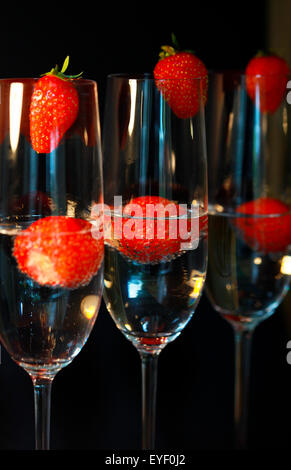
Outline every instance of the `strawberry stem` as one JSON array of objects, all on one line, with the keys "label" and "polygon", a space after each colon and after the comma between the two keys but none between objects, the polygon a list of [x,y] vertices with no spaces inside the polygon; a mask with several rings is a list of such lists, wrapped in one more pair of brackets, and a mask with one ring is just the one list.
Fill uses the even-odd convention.
[{"label": "strawberry stem", "polygon": [[174,55],[179,52],[186,52],[194,54],[194,51],[192,50],[182,50],[180,46],[174,33],[171,33],[172,46],[167,45],[161,46],[161,51],[159,54],[159,56],[160,60],[161,60],[169,56]]},{"label": "strawberry stem", "polygon": [[69,56],[67,56],[64,62],[62,67],[61,72],[61,73],[65,74],[64,73],[68,67],[69,63]]},{"label": "strawberry stem", "polygon": [[59,72],[58,65],[57,65],[48,72],[40,76],[56,76],[61,79],[66,80],[71,79],[75,79],[80,78],[83,73],[83,72],[80,73],[76,75],[68,75],[64,73],[67,69],[69,64],[69,56],[67,56],[60,71]]},{"label": "strawberry stem", "polygon": [[173,46],[174,47],[176,51],[180,51],[181,49],[176,37],[174,33],[171,33],[171,37]]}]

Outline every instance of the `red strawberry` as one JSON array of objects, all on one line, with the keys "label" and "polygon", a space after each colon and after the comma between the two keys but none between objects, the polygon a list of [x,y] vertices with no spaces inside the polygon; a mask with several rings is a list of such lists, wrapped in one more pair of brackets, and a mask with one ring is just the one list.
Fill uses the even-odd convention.
[{"label": "red strawberry", "polygon": [[[241,217],[235,220],[236,226],[240,231],[246,243],[253,249],[257,251],[268,252],[278,252],[286,250],[291,241],[291,217],[290,208],[285,204],[279,200],[271,198],[265,197],[244,203],[237,207],[236,212],[242,214],[248,215],[253,217]],[[269,216],[264,218],[264,215]]]},{"label": "red strawberry", "polygon": [[[173,45],[176,47],[166,46],[162,46],[162,50],[159,61],[154,68],[154,76],[156,80],[156,86],[162,92],[165,99],[178,118],[188,118],[194,116],[200,109],[201,98],[204,105],[207,97],[208,77],[207,70],[203,62],[195,55],[191,52],[187,51],[180,51],[174,35],[172,35]],[[196,79],[201,77],[201,82]]]},{"label": "red strawberry", "polygon": [[17,235],[14,244],[14,255],[17,261],[19,269],[41,285],[52,286],[58,286],[68,288],[76,288],[79,286],[88,284],[93,276],[99,269],[103,256],[103,238],[95,239],[92,235],[92,226],[89,222],[82,219],[71,218],[64,216],[51,216],[39,219]]},{"label": "red strawberry", "polygon": [[260,100],[260,108],[262,112],[267,112],[274,113],[280,105],[285,94],[290,69],[286,61],[282,58],[273,54],[265,55],[258,53],[255,57],[251,59],[246,68],[246,82],[247,92],[253,101]]},{"label": "red strawberry", "polygon": [[68,65],[69,57],[67,57],[60,72],[57,66],[39,79],[35,87],[31,98],[30,111],[30,132],[32,145],[35,151],[39,153],[50,153],[57,147],[64,134],[73,124],[78,114],[79,106],[79,100],[77,91],[71,79],[79,76],[68,76],[64,75]]},{"label": "red strawberry", "polygon": [[[177,255],[183,248],[182,243],[189,243],[191,240],[191,234],[195,238],[197,229],[197,239],[199,235],[198,232],[198,226],[193,225],[199,221],[195,218],[191,228],[191,219],[186,219],[184,226],[176,217],[187,214],[186,209],[180,207],[173,202],[165,198],[157,196],[142,196],[133,199],[124,208],[122,222],[120,218],[113,218],[112,225],[112,236],[119,239],[109,243],[114,246],[123,254],[132,260],[145,264],[145,263],[154,264],[164,261],[168,261]],[[147,212],[151,207],[154,212]],[[168,206],[169,212],[164,209]],[[172,216],[172,221],[168,218]]]}]

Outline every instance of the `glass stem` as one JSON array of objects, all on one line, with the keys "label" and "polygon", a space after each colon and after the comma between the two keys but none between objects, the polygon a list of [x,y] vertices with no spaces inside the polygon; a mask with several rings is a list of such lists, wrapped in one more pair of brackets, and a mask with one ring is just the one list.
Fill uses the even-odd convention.
[{"label": "glass stem", "polygon": [[247,328],[235,328],[235,378],[234,409],[235,437],[235,445],[236,449],[246,449],[247,445],[248,406],[250,366],[251,344],[253,333],[253,329]]},{"label": "glass stem", "polygon": [[153,450],[155,446],[155,432],[156,410],[157,373],[158,357],[158,353],[144,352],[140,352],[142,372],[142,450]]},{"label": "glass stem", "polygon": [[35,419],[35,450],[49,450],[50,444],[50,418],[51,400],[51,396],[52,378],[45,378],[33,377],[34,395]]}]

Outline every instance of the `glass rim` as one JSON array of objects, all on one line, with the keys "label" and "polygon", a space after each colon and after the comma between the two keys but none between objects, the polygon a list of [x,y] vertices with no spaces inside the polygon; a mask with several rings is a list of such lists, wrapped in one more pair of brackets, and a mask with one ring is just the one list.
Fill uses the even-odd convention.
[{"label": "glass rim", "polygon": [[250,77],[266,79],[273,77],[287,77],[291,79],[291,70],[290,73],[279,73],[259,74],[247,74],[245,70],[239,69],[208,69],[208,77],[211,76],[227,76],[225,75],[234,76],[238,76],[243,78]]},{"label": "glass rim", "polygon": [[125,73],[127,72],[122,72],[120,73],[111,73],[107,75],[107,79],[122,79],[126,80],[147,81],[151,81],[155,82],[160,81],[200,81],[204,79],[205,77],[200,76],[196,77],[173,77],[159,78],[155,78],[153,73],[151,72],[131,72]]},{"label": "glass rim", "polygon": [[[96,229],[96,218],[84,218],[60,214],[45,215],[43,216],[36,214],[29,214],[22,216],[23,215],[17,216],[9,216],[0,218],[0,227],[3,234],[6,231],[12,234],[12,230],[14,231],[13,235],[30,236],[38,237],[42,233],[42,229],[38,227],[33,231],[28,232],[25,230],[32,225],[40,220],[58,217],[62,217],[66,219],[80,220],[88,222],[89,226],[81,228],[75,231],[69,230],[57,230],[58,226],[56,224],[55,229],[52,233],[52,237],[69,235],[73,233],[82,234],[90,233]],[[23,220],[19,219],[23,218]]]},{"label": "glass rim", "polygon": [[[5,77],[0,77],[0,85],[5,83],[9,84],[16,83],[21,83],[25,84],[28,83],[36,83],[43,77],[41,76],[37,77],[11,77],[3,78]],[[97,85],[97,84],[96,80],[83,78],[81,77],[82,78],[78,78],[66,80],[75,84],[86,85]]]}]

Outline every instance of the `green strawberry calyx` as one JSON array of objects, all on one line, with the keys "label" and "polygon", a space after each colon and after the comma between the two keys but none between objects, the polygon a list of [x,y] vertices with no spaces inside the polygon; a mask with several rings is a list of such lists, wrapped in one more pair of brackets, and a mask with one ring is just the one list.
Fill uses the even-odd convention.
[{"label": "green strawberry calyx", "polygon": [[180,46],[174,33],[172,33],[171,36],[172,42],[172,46],[168,45],[165,45],[161,46],[161,50],[159,54],[160,61],[167,57],[174,55],[179,52],[185,52],[189,53],[194,54],[194,51],[190,50],[182,50]]},{"label": "green strawberry calyx", "polygon": [[63,80],[68,80],[77,79],[81,77],[83,73],[83,72],[80,73],[76,75],[69,75],[65,74],[69,64],[69,56],[67,56],[62,66],[61,70],[59,70],[58,65],[57,65],[48,72],[40,76],[55,76]]}]

